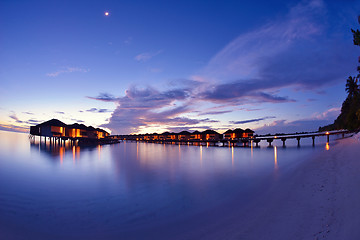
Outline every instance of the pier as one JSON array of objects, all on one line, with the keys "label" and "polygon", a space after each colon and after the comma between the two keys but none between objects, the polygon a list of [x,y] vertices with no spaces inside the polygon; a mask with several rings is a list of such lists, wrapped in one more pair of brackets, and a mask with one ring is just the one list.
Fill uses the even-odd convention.
[{"label": "pier", "polygon": [[295,134],[279,135],[259,136],[254,138],[253,140],[258,147],[259,142],[263,140],[268,142],[268,146],[271,146],[273,141],[278,139],[282,141],[283,147],[286,147],[286,143],[285,145],[286,140],[291,139],[296,139],[297,141],[297,146],[300,147],[300,143],[301,139],[306,138],[312,138],[312,145],[315,146],[315,138],[317,137],[326,136],[327,138],[327,142],[331,141],[330,140],[330,136],[333,135],[341,135],[343,139],[344,138],[346,133],[347,134],[351,133],[350,131],[346,130],[335,130],[337,131],[317,132],[313,133]]},{"label": "pier", "polygon": [[301,139],[308,138],[312,138],[312,145],[315,146],[315,141],[316,137],[326,136],[329,143],[331,135],[341,135],[343,139],[346,134],[352,133],[347,130],[338,130],[334,131],[320,132],[310,133],[290,134],[278,135],[256,136],[247,137],[235,139],[225,139],[227,138],[219,139],[160,139],[150,139],[143,136],[134,135],[118,136],[109,136],[110,138],[114,138],[119,140],[137,142],[157,143],[164,144],[178,144],[182,145],[211,146],[234,147],[248,147],[253,145],[254,142],[255,147],[259,147],[259,143],[265,140],[270,148],[275,140],[282,140],[282,146],[286,148],[286,141],[289,139],[297,139],[297,146],[300,147]]}]

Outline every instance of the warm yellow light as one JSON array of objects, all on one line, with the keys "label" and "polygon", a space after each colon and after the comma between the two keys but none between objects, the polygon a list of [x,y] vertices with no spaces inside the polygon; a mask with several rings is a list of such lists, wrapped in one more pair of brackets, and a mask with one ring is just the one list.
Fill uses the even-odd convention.
[{"label": "warm yellow light", "polygon": [[325,147],[327,151],[330,150],[330,147],[328,142],[327,142]]},{"label": "warm yellow light", "polygon": [[326,135],[329,135],[329,132],[326,132]]}]

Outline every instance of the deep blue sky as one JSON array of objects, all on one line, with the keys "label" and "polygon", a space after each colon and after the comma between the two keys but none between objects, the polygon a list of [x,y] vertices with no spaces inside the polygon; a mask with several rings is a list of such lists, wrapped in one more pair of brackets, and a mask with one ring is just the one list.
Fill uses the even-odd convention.
[{"label": "deep blue sky", "polygon": [[[0,129],[25,130],[30,125],[52,118],[57,118],[67,123],[78,121],[90,125],[105,127],[117,133],[189,130],[212,128],[222,132],[229,128],[251,128],[260,133],[316,130],[319,126],[330,123],[336,118],[345,96],[344,86],[347,76],[356,74],[357,57],[360,52],[352,43],[350,28],[359,28],[357,17],[360,12],[360,3],[355,1],[239,1],[9,1],[1,0],[0,8]],[[109,11],[109,16],[105,16],[105,11]]]}]

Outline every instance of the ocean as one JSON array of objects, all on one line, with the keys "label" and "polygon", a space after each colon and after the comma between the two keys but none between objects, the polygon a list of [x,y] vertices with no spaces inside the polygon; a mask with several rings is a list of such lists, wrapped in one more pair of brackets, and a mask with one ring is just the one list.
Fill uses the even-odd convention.
[{"label": "ocean", "polygon": [[332,147],[337,142],[333,139],[327,145],[324,138],[318,139],[314,148],[311,144],[311,139],[302,141],[301,147],[296,146],[296,141],[287,141],[287,147],[283,149],[281,140],[273,142],[274,147],[267,147],[267,143],[262,143],[260,147],[215,147],[135,142],[123,142],[116,144],[89,147],[71,146],[50,146],[49,141],[40,143],[38,136],[35,142],[29,139],[28,134],[0,131],[0,239],[168,239],[174,237],[180,238],[207,225],[216,225],[217,221],[235,209],[246,209],[247,204],[277,181],[281,175],[289,171],[296,171],[296,167],[307,159]]}]

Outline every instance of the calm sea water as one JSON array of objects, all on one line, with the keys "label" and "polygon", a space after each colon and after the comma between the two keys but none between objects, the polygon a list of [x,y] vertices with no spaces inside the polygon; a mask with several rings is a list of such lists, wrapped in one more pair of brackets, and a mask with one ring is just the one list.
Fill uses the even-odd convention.
[{"label": "calm sea water", "polygon": [[311,140],[302,141],[302,147],[296,148],[296,142],[289,141],[286,148],[281,147],[281,141],[274,142],[275,147],[269,148],[264,145],[259,148],[240,148],[195,146],[126,142],[117,144],[92,147],[51,147],[42,143],[29,141],[27,134],[6,132],[0,131],[0,239],[165,239],[195,230],[232,210],[235,200],[239,208],[243,207],[287,171],[293,171],[299,163],[331,146],[326,146],[324,140],[318,141],[316,147],[311,147]]}]

